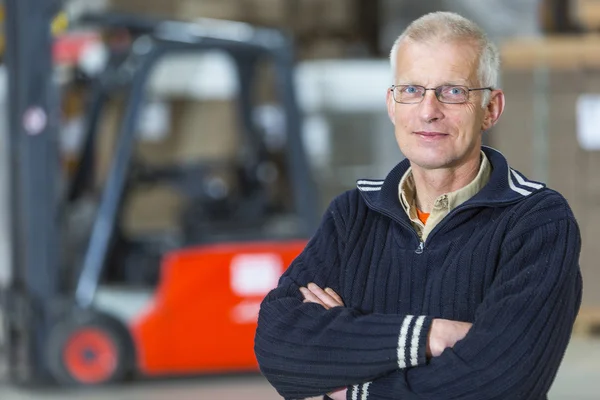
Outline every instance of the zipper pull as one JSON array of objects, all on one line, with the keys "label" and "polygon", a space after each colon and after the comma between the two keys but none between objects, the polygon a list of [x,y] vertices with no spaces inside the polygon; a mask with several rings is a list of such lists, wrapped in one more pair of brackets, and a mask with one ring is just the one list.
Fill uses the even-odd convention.
[{"label": "zipper pull", "polygon": [[419,246],[415,251],[416,254],[422,254],[424,250],[424,242],[421,241],[419,244]]}]

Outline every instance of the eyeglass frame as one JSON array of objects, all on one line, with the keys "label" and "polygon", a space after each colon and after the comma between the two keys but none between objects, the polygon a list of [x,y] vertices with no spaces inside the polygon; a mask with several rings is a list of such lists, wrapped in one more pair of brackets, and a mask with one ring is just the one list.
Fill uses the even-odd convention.
[{"label": "eyeglass frame", "polygon": [[[433,88],[428,88],[421,85],[405,84],[403,85],[393,85],[388,89],[391,91],[393,100],[399,104],[420,104],[423,100],[428,90],[434,91],[436,99],[441,103],[446,104],[464,104],[469,101],[469,96],[470,92],[475,91],[488,90],[492,91],[495,89],[492,87],[470,88],[464,85],[441,85],[437,87]],[[397,101],[394,94],[395,88],[400,87],[405,87],[407,86],[411,86],[425,89],[422,96],[421,96],[419,101],[410,103]],[[467,98],[462,102],[453,103],[440,100],[440,94],[439,90],[444,87],[457,87],[466,89],[467,93]]]}]

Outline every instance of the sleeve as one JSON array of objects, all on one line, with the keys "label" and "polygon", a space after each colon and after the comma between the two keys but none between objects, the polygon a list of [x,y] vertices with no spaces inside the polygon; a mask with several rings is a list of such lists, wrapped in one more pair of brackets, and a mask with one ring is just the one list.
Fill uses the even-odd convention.
[{"label": "sleeve", "polygon": [[354,383],[373,379],[398,369],[426,363],[426,342],[432,318],[421,316],[372,314],[365,315],[357,310],[347,307],[337,307],[327,310],[318,304],[304,303],[299,288],[313,282],[322,287],[330,287],[338,293],[342,293],[340,274],[345,246],[343,220],[334,201],[327,211],[320,226],[301,254],[294,260],[281,278],[278,286],[266,296],[261,305],[255,339],[255,353],[262,373],[285,399],[297,399],[319,396]]},{"label": "sleeve", "polygon": [[579,269],[580,237],[577,225],[573,217],[558,220],[539,218],[537,222],[527,218],[522,225],[538,226],[504,243],[496,277],[477,312],[472,328],[464,339],[438,357],[433,358],[426,367],[394,372],[370,382],[352,387],[348,392],[348,399],[459,399],[463,400],[508,399],[540,399],[545,397],[554,379],[570,338],[573,324],[581,302],[582,281]]}]

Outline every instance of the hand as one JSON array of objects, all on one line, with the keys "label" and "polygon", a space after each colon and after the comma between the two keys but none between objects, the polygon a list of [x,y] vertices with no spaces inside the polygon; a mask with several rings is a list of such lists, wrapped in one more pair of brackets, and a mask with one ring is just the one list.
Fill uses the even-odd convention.
[{"label": "hand", "polygon": [[346,400],[347,392],[347,388],[344,388],[328,394],[327,396],[331,398],[333,400]]},{"label": "hand", "polygon": [[440,356],[446,348],[452,348],[459,341],[463,339],[471,328],[473,324],[464,322],[442,319],[434,319],[432,322],[430,331],[428,337],[426,353],[428,358]]},{"label": "hand", "polygon": [[309,283],[306,288],[301,286],[300,290],[304,297],[304,302],[316,303],[321,305],[327,309],[340,306],[344,306],[343,300],[341,298],[335,291],[330,288],[321,289],[319,286],[313,283]]}]

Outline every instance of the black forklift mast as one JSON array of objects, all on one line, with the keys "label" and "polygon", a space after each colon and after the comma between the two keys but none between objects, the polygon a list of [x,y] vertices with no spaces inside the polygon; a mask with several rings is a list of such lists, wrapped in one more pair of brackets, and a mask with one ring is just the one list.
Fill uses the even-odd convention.
[{"label": "black forklift mast", "polygon": [[14,383],[29,383],[46,382],[49,376],[43,355],[44,342],[52,323],[52,308],[59,294],[60,239],[58,222],[58,176],[59,172],[58,123],[59,112],[58,89],[53,80],[51,22],[61,7],[60,1],[38,0],[5,0],[6,62],[8,74],[8,122],[9,176],[11,256],[12,281],[2,290],[8,353],[9,379]]},{"label": "black forklift mast", "polygon": [[[137,38],[133,45],[132,55],[136,61],[124,118],[121,126],[111,167],[108,174],[87,250],[83,262],[75,293],[75,301],[80,308],[90,307],[96,292],[118,218],[128,175],[134,151],[136,124],[141,111],[142,102],[150,73],[159,60],[167,54],[205,51],[217,49],[227,52],[235,60],[240,80],[240,104],[249,104],[256,63],[262,57],[266,56],[272,59],[275,70],[279,98],[286,112],[287,141],[287,160],[290,167],[290,178],[294,185],[294,201],[306,235],[312,234],[318,221],[318,210],[316,189],[310,175],[310,170],[301,140],[301,126],[295,90],[293,70],[293,57],[289,40],[279,31],[262,28],[255,28],[246,24],[228,21],[206,20],[191,23],[175,21],[139,22],[139,32],[149,32]],[[116,26],[134,23],[138,18],[131,20],[107,16],[99,19],[87,19],[86,22],[103,26]],[[241,108],[241,114],[245,126],[252,126],[250,108]],[[246,132],[251,136],[257,132]],[[255,139],[249,142],[260,142]],[[89,173],[82,172],[83,176]]]}]

